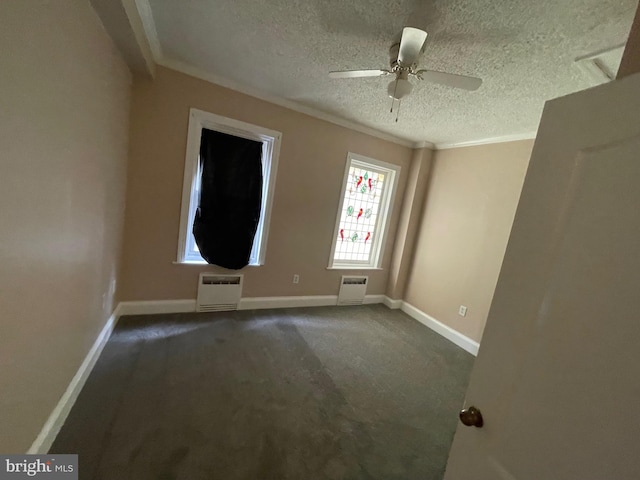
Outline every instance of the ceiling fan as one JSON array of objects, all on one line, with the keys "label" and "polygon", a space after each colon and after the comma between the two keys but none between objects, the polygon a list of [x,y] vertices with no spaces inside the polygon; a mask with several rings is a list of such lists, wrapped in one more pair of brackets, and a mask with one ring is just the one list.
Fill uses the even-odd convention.
[{"label": "ceiling fan", "polygon": [[477,90],[482,85],[482,80],[478,78],[423,69],[417,70],[419,58],[424,51],[427,36],[427,32],[413,27],[404,27],[400,42],[392,45],[389,51],[390,57],[390,69],[378,69],[331,71],[328,76],[335,79],[348,78],[373,77],[380,76],[395,75],[395,79],[390,82],[387,89],[388,94],[392,99],[391,111],[393,112],[394,102],[398,100],[398,108],[396,118],[397,123],[400,104],[400,101],[411,93],[413,85],[408,79],[412,77],[430,82],[471,91]]}]

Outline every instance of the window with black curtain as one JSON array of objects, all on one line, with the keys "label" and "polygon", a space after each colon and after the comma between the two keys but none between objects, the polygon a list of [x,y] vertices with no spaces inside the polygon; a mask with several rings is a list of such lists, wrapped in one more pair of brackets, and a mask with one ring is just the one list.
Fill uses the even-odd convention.
[{"label": "window with black curtain", "polygon": [[200,151],[201,181],[201,192],[193,226],[193,234],[202,258],[210,264],[214,264],[230,269],[240,269],[248,265],[255,236],[261,213],[263,175],[262,170],[262,142],[242,138],[202,128]]}]

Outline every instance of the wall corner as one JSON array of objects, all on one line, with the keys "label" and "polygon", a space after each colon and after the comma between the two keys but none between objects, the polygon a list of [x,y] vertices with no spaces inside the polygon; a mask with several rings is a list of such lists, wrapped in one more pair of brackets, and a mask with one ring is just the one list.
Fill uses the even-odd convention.
[{"label": "wall corner", "polygon": [[429,147],[414,148],[409,169],[409,176],[402,201],[401,215],[397,228],[387,284],[386,296],[394,300],[403,300],[404,296],[420,220],[424,204],[431,165],[434,152]]}]

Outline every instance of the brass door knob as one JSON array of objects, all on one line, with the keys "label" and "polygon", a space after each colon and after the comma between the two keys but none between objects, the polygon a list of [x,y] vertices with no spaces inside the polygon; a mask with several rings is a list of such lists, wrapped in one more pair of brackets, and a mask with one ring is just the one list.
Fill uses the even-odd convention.
[{"label": "brass door knob", "polygon": [[462,410],[461,409],[459,416],[462,423],[467,426],[474,426],[480,429],[483,425],[483,418],[480,410],[473,406],[471,406]]}]

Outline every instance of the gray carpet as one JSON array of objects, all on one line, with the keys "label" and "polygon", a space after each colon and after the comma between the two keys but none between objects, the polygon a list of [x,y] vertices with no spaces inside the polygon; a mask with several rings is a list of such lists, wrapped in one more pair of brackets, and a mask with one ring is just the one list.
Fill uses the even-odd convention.
[{"label": "gray carpet", "polygon": [[50,451],[52,453],[79,453],[81,479],[121,480],[218,479],[225,480],[402,479],[441,480],[474,357],[399,311],[390,310],[381,305],[122,317]]}]

